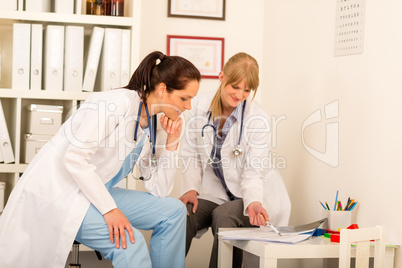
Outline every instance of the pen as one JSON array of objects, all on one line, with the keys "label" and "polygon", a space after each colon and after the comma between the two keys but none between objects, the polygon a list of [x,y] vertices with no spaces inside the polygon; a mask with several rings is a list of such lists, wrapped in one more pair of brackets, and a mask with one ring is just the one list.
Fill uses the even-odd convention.
[{"label": "pen", "polygon": [[353,209],[357,204],[357,203],[356,201],[353,205],[352,207],[351,205],[351,209],[350,207],[349,211],[353,210]]},{"label": "pen", "polygon": [[335,211],[337,206],[338,194],[339,191],[336,192],[336,197],[335,201],[334,210]]},{"label": "pen", "polygon": [[274,233],[276,233],[280,236],[282,236],[282,234],[272,225],[270,221],[267,221],[267,225],[272,229],[276,232]]},{"label": "pen", "polygon": [[346,204],[345,209],[346,210],[349,205],[351,200],[350,201],[350,197],[349,196]]}]

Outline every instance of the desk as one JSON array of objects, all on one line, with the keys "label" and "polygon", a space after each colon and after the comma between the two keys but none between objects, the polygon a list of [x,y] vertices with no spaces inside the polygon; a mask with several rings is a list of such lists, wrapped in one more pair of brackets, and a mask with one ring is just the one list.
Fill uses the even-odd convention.
[{"label": "desk", "polygon": [[[294,244],[274,243],[255,241],[233,240],[222,240],[222,236],[219,236],[218,259],[218,268],[232,268],[232,257],[233,247],[236,247],[260,257],[260,268],[276,268],[277,266],[278,259],[314,259],[339,258],[339,243],[330,242],[326,239],[319,237],[313,237],[300,243]],[[395,246],[391,247],[386,247],[385,256],[385,268],[393,268],[394,264]],[[221,228],[220,231],[226,231],[235,230],[235,228]],[[374,247],[371,247],[370,252],[370,256],[374,256]],[[352,257],[356,252],[352,249]]]}]

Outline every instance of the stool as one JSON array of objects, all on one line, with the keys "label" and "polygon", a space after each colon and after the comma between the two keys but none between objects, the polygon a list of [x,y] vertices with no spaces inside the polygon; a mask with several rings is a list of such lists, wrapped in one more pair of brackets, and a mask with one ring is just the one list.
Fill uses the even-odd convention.
[{"label": "stool", "polygon": [[[81,268],[81,264],[79,262],[79,247],[80,243],[78,241],[74,241],[72,248],[71,263],[69,264],[69,268]],[[98,259],[99,260],[101,261],[102,260],[102,256],[100,252],[95,250],[95,253]]]}]

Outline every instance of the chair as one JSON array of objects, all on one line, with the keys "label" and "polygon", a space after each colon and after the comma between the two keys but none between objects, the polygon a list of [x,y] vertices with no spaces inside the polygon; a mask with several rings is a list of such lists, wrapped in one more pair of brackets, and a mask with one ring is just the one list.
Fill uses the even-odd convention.
[{"label": "chair", "polygon": [[[81,264],[79,262],[79,247],[80,243],[78,241],[74,241],[72,248],[71,261],[69,264],[69,268],[81,268]],[[97,257],[100,261],[102,260],[102,256],[100,252],[95,250],[95,253]]]},{"label": "chair", "polygon": [[355,250],[356,250],[356,268],[368,268],[369,266],[370,240],[374,240],[374,268],[380,268],[384,267],[385,256],[385,252],[384,229],[382,226],[377,226],[372,228],[354,229],[341,229],[340,236],[340,245],[339,264],[339,268],[350,268],[351,255],[351,251],[355,249],[350,245],[356,245]]}]

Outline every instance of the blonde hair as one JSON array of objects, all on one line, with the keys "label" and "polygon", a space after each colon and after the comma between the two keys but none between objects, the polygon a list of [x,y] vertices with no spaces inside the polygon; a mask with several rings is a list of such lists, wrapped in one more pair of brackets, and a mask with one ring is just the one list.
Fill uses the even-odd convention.
[{"label": "blonde hair", "polygon": [[259,83],[259,69],[257,61],[251,56],[244,52],[240,52],[231,57],[226,63],[222,71],[224,75],[224,79],[218,89],[216,93],[211,102],[210,108],[212,119],[220,116],[222,112],[222,107],[221,94],[222,88],[226,87],[229,84],[238,84],[244,80],[246,87],[254,91],[254,97],[257,91]]}]

